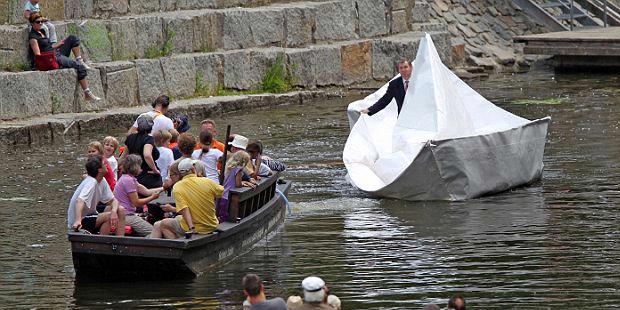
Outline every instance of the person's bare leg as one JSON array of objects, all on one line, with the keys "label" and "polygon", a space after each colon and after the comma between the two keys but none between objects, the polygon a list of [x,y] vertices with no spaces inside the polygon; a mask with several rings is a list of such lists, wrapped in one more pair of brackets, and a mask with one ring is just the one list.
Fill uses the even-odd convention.
[{"label": "person's bare leg", "polygon": [[96,227],[99,227],[99,234],[102,235],[109,235],[111,227],[110,226],[110,212],[102,212],[101,214],[100,212],[96,220]]},{"label": "person's bare leg", "polygon": [[163,221],[156,221],[154,225],[151,234],[147,237],[150,238],[162,238],[161,223]]},{"label": "person's bare leg", "polygon": [[177,239],[178,237],[178,236],[173,230],[168,228],[161,229],[165,239]]},{"label": "person's bare leg", "polygon": [[79,83],[83,91],[84,90],[85,90],[89,88],[88,82],[86,78],[85,78],[81,80],[80,79]]},{"label": "person's bare leg", "polygon": [[75,57],[76,58],[81,57],[81,50],[79,46],[77,46],[72,48],[72,52]]},{"label": "person's bare leg", "polygon": [[125,213],[123,208],[119,207],[117,210],[118,222],[118,226],[116,230],[116,236],[124,236],[125,232],[126,221],[125,220]]}]

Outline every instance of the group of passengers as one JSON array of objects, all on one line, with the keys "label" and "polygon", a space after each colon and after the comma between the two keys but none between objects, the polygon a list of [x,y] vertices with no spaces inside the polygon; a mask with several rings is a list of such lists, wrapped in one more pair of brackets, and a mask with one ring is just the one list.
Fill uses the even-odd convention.
[{"label": "group of passengers", "polygon": [[[263,143],[237,134],[227,138],[227,146],[216,139],[217,133],[215,121],[209,119],[202,121],[198,140],[188,131],[191,127],[187,116],[181,115],[172,119],[167,116],[170,103],[169,97],[162,95],[153,102],[151,111],[140,115],[129,130],[122,147],[114,137],[105,137],[102,142],[96,141],[89,143],[87,150],[86,175],[72,197],[68,211],[68,227],[75,230],[83,229],[91,233],[123,235],[127,233],[142,237],[174,239],[196,233],[206,234],[215,230],[219,223],[235,219],[229,219],[229,194],[231,189],[239,187],[256,187],[261,178],[271,176],[274,171],[282,171],[287,167],[279,161],[263,156]],[[171,192],[174,198],[174,204],[151,204],[164,192]],[[227,160],[223,163],[224,151],[228,152]]]}]

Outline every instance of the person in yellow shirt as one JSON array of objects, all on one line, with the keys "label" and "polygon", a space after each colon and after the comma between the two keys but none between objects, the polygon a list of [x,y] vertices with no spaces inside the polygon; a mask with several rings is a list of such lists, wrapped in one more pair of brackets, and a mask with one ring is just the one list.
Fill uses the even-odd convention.
[{"label": "person in yellow shirt", "polygon": [[180,174],[181,180],[174,185],[173,190],[176,206],[176,211],[179,215],[174,218],[164,219],[155,223],[152,233],[149,237],[154,238],[176,239],[181,237],[188,233],[193,233],[206,234],[215,230],[219,224],[215,210],[215,199],[221,197],[224,189],[221,185],[205,177],[196,177],[195,159],[185,158],[179,162],[178,169]]}]

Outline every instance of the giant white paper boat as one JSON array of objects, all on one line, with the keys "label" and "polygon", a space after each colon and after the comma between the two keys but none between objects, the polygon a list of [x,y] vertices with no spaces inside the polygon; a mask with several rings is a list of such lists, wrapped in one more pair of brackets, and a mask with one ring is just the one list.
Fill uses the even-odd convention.
[{"label": "giant white paper boat", "polygon": [[462,200],[503,191],[532,182],[541,178],[543,167],[543,156],[550,117],[531,121],[512,114],[496,106],[475,91],[442,64],[429,34],[421,41],[414,64],[414,70],[401,112],[397,118],[397,105],[393,100],[385,109],[372,116],[360,115],[358,111],[371,105],[384,95],[387,89],[387,84],[364,99],[351,103],[347,111],[351,128],[343,153],[343,160],[348,171],[347,178],[354,186],[374,196],[413,200]]}]

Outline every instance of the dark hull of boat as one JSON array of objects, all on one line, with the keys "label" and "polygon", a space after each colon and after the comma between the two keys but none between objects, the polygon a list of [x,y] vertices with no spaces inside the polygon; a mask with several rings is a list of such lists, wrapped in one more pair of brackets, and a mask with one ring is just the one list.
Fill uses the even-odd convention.
[{"label": "dark hull of boat", "polygon": [[[257,242],[266,238],[283,223],[286,213],[286,199],[277,194],[257,210],[237,223],[221,223],[216,232],[208,235],[196,235],[189,239],[171,240],[92,235],[70,232],[68,236],[71,246],[76,278],[81,279],[135,280],[140,279],[164,279],[194,277],[219,265],[225,264],[237,256],[247,251]],[[286,196],[291,186],[290,182],[277,185],[278,190]]]}]

